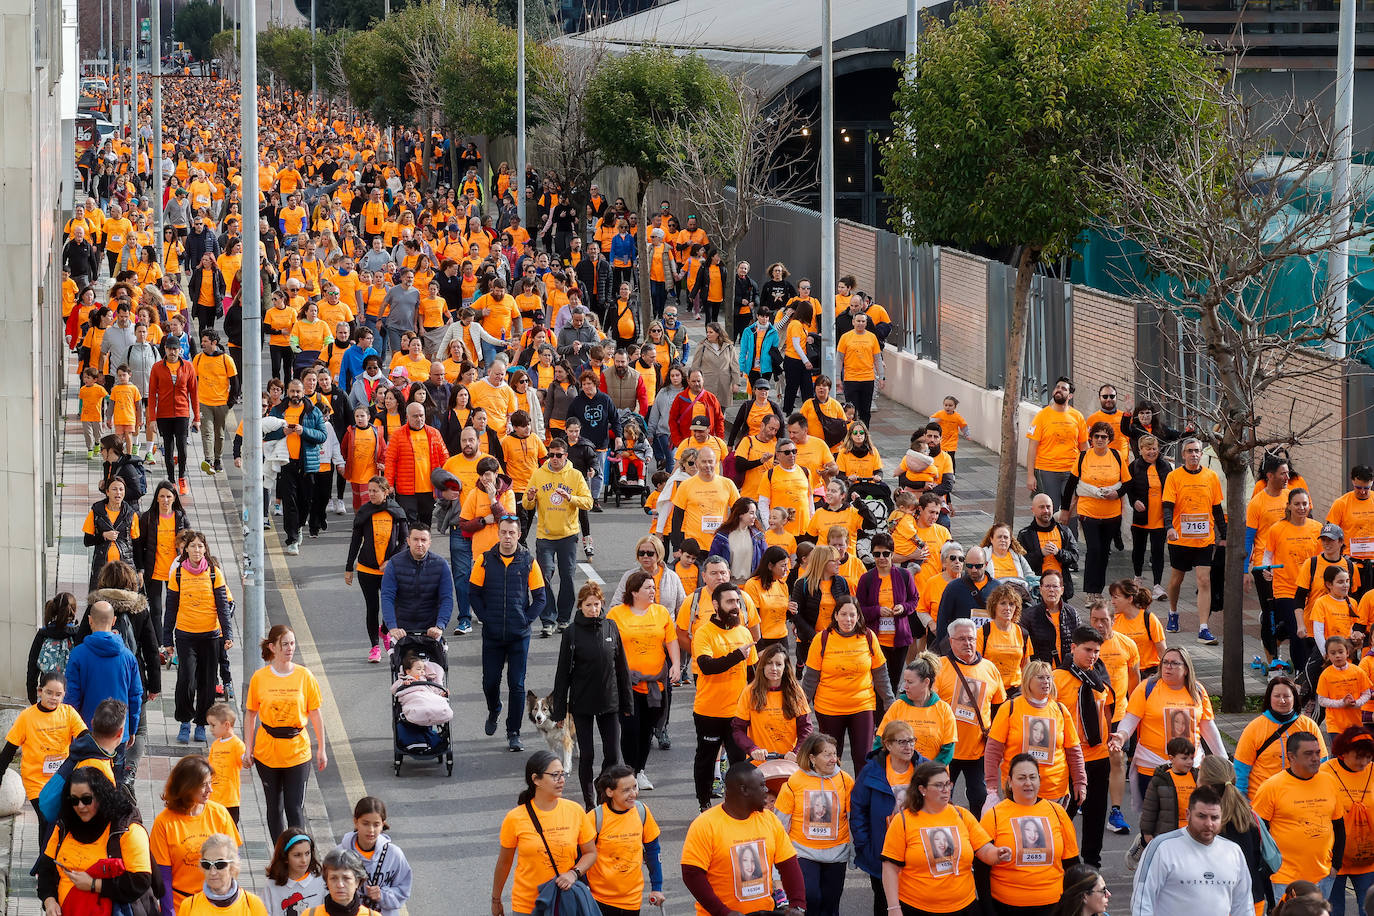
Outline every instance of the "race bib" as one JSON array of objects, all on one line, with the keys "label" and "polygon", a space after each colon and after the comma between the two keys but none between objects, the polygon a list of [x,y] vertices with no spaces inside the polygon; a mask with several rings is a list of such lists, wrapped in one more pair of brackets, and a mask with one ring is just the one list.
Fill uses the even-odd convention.
[{"label": "race bib", "polygon": [[703,533],[712,534],[720,527],[723,522],[723,516],[702,516],[701,526]]},{"label": "race bib", "polygon": [[1180,532],[1181,536],[1187,538],[1205,538],[1211,535],[1211,516],[1206,514],[1184,514],[1181,519]]},{"label": "race bib", "polygon": [[879,635],[895,635],[896,625],[895,627],[896,617],[879,617],[878,630]]},{"label": "race bib", "polygon": [[1364,537],[1351,538],[1350,545],[1351,556],[1365,558],[1374,557],[1374,538]]},{"label": "race bib", "polygon": [[42,765],[42,771],[44,775],[52,775],[57,772],[67,757],[64,755],[48,755],[44,757]]}]

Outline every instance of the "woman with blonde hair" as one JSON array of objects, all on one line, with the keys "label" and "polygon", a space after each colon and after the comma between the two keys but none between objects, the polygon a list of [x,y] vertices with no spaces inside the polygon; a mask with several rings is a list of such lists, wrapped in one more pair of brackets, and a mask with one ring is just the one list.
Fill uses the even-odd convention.
[{"label": "woman with blonde hair", "polygon": [[1252,897],[1258,915],[1266,904],[1273,907],[1272,886],[1269,879],[1270,871],[1264,862],[1262,840],[1255,816],[1245,795],[1236,785],[1236,774],[1231,763],[1224,756],[1208,755],[1202,759],[1197,776],[1196,784],[1213,786],[1221,796],[1222,824],[1220,836],[1237,844],[1241,848],[1251,875]]},{"label": "woman with blonde hair", "polygon": [[992,525],[978,544],[987,551],[988,575],[996,580],[1017,579],[1025,581],[1034,573],[1025,557],[1025,550],[1015,538],[1010,525],[999,521]]},{"label": "woman with blonde hair", "polygon": [[811,643],[817,633],[827,628],[839,599],[850,595],[848,583],[839,573],[840,552],[824,544],[817,544],[802,565],[792,588],[787,614],[794,624],[797,643],[797,658],[804,664]]},{"label": "woman with blonde hair", "polygon": [[996,796],[1009,776],[1009,749],[1023,751],[1036,761],[1040,770],[1039,797],[1067,804],[1070,794],[1080,805],[1086,797],[1086,771],[1079,735],[1067,708],[1057,699],[1052,667],[1046,662],[1032,659],[1022,670],[1022,694],[1004,703],[998,710],[988,734],[984,765],[985,782],[989,793]]},{"label": "woman with blonde hair", "polygon": [[1006,584],[995,587],[987,599],[987,607],[992,619],[980,627],[977,634],[978,652],[997,666],[1009,695],[1014,696],[1019,693],[1022,680],[1022,670],[1031,658],[1031,641],[1028,633],[1020,621],[1023,608],[1023,599],[1018,589]]}]

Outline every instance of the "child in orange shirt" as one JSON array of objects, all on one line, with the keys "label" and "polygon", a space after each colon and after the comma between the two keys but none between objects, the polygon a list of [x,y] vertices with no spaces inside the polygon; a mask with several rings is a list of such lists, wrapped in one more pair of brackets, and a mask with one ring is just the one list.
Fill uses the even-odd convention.
[{"label": "child in orange shirt", "polygon": [[786,526],[793,518],[796,510],[786,507],[771,507],[769,515],[769,526],[765,533],[765,541],[768,546],[779,546],[786,550],[795,567],[797,544],[796,537],[786,530]]},{"label": "child in orange shirt", "polygon": [[1185,824],[1188,801],[1196,784],[1198,771],[1193,765],[1197,749],[1189,738],[1176,737],[1169,740],[1166,747],[1170,762],[1156,767],[1142,802],[1139,842],[1146,845],[1156,835],[1173,831]]},{"label": "child in orange shirt", "polygon": [[137,387],[131,383],[131,371],[127,365],[121,364],[116,369],[117,384],[110,390],[110,398],[113,404],[112,421],[115,434],[124,442],[126,454],[136,454],[137,432],[143,425],[142,418],[142,399]]},{"label": "child in orange shirt", "polygon": [[1350,663],[1354,651],[1351,642],[1344,636],[1331,636],[1326,639],[1325,646],[1328,664],[1319,677],[1316,690],[1319,705],[1326,709],[1326,728],[1333,739],[1349,727],[1361,724],[1360,707],[1369,702],[1374,691],[1369,677],[1364,670]]},{"label": "child in orange shirt", "polygon": [[82,386],[78,392],[81,407],[79,416],[89,459],[95,459],[99,451],[99,444],[102,434],[102,421],[104,413],[104,405],[110,395],[99,382],[100,373],[94,368],[89,366],[81,372]]},{"label": "child in orange shirt", "polygon": [[235,734],[236,715],[232,705],[219,701],[207,711],[206,718],[211,730],[212,739],[207,756],[212,772],[212,786],[210,799],[224,806],[237,826],[240,821],[241,789],[241,773],[246,744]]},{"label": "child in orange shirt", "polygon": [[930,417],[941,426],[941,450],[949,454],[952,464],[957,464],[957,453],[959,438],[968,434],[967,421],[957,412],[958,400],[955,396],[944,396],[942,408]]}]

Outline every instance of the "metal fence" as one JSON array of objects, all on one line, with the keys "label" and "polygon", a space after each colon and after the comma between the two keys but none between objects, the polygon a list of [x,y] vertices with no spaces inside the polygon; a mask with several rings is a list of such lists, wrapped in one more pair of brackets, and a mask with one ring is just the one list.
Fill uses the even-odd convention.
[{"label": "metal fence", "polygon": [[[1043,402],[1057,377],[1071,376],[1072,314],[1071,284],[1042,274],[1033,276],[1028,298],[1027,324],[1021,374],[1020,398],[1035,403]],[[1005,383],[1011,315],[1015,297],[1016,267],[991,260],[988,264],[988,302],[986,348],[986,388],[1002,388]]]}]

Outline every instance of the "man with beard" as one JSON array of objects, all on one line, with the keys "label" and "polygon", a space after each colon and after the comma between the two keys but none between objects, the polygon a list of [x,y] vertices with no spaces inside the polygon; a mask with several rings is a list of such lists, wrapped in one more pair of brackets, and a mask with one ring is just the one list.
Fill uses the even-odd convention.
[{"label": "man with beard", "polygon": [[613,356],[613,370],[603,375],[601,384],[605,393],[609,396],[617,411],[632,410],[643,416],[647,416],[649,403],[646,385],[639,371],[630,369],[628,352],[623,348],[616,350]]},{"label": "man with beard", "polygon": [[286,439],[288,459],[278,473],[276,495],[282,501],[283,519],[287,537],[284,552],[289,555],[299,555],[299,536],[301,524],[308,510],[310,476],[319,469],[320,449],[327,439],[322,412],[305,399],[304,384],[300,379],[292,379],[287,386],[285,400],[271,409],[268,415],[284,420],[284,427],[265,434],[264,440]]},{"label": "man with beard", "polygon": [[716,586],[711,595],[713,614],[696,629],[691,641],[691,653],[698,673],[694,698],[693,711],[697,740],[693,771],[696,796],[702,811],[710,807],[717,755],[723,743],[731,765],[744,760],[744,754],[734,742],[731,729],[733,716],[739,698],[747,688],[747,669],[757,661],[753,635],[741,623],[742,593],[736,585],[726,582]]},{"label": "man with beard", "polygon": [[1086,446],[1088,427],[1082,414],[1068,403],[1074,389],[1071,381],[1064,376],[1056,380],[1051,396],[1051,403],[1038,412],[1027,432],[1028,443],[1026,464],[1027,470],[1026,486],[1032,494],[1045,493],[1050,494],[1054,511],[1059,511],[1058,501],[1070,475],[1076,467],[1078,455]]},{"label": "man with beard", "polygon": [[449,456],[438,430],[426,424],[424,406],[413,402],[406,409],[406,426],[392,435],[387,447],[385,463],[386,475],[396,494],[397,502],[405,511],[410,524],[430,528],[435,503],[430,473],[444,466]]}]

